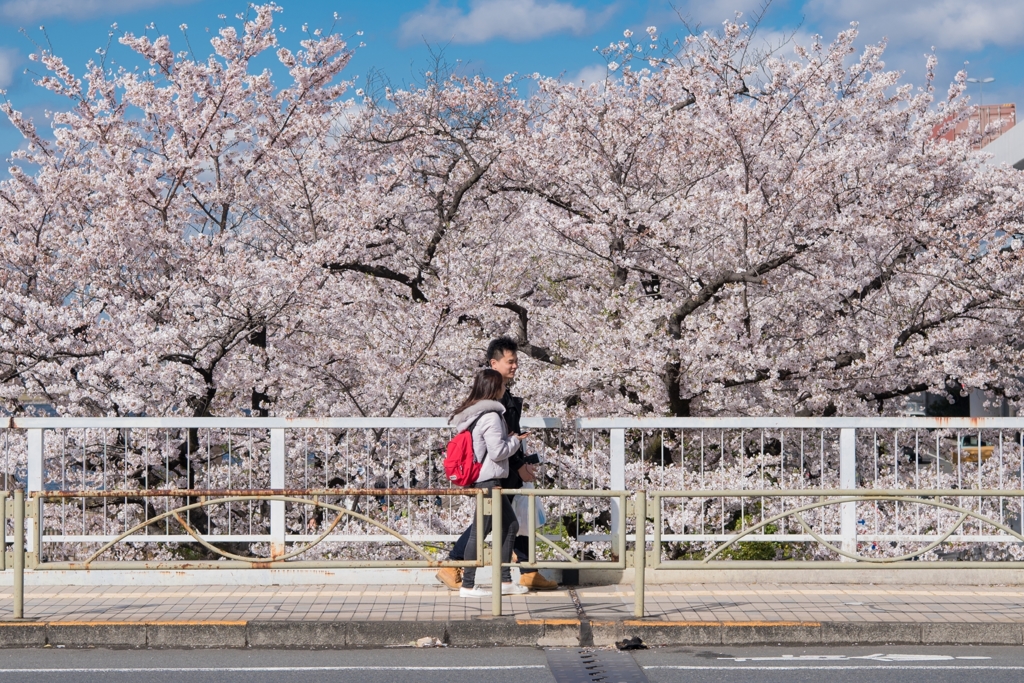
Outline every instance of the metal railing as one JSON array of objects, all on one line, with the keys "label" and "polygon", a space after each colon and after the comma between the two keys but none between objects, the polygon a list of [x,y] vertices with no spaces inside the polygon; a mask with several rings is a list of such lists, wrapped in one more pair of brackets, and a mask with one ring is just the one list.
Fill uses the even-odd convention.
[{"label": "metal railing", "polygon": [[[1024,535],[1006,524],[995,513],[1009,500],[1024,499],[1024,490],[933,489],[867,490],[803,490],[665,491],[650,492],[653,513],[651,538],[654,550],[647,561],[653,569],[688,569],[724,563],[749,567],[784,566],[791,568],[828,566],[829,562],[785,558],[785,562],[736,561],[725,554],[743,540],[766,544],[775,551],[796,543],[813,543],[841,558],[847,568],[853,562],[879,567],[906,566],[907,561],[918,560],[945,544],[981,539],[988,543],[1024,544]],[[750,501],[750,510],[766,499],[781,501],[777,511],[743,529],[726,534],[701,535],[697,537],[713,546],[701,552],[701,559],[664,559],[665,529],[664,501],[678,499],[700,510],[716,505],[736,507],[739,499]],[[900,505],[926,509],[930,533],[914,535],[859,535],[851,547],[841,534],[829,533],[825,516],[808,520],[807,516],[834,507],[840,508],[844,520],[851,511],[859,516],[881,506],[891,508]],[[957,534],[970,525],[989,532],[984,534]],[[915,546],[907,552],[890,552],[898,546],[897,540]],[[965,562],[947,562],[942,564],[964,566]]]},{"label": "metal railing", "polygon": [[[34,569],[84,570],[93,569],[116,569],[130,566],[148,569],[282,568],[331,568],[412,568],[481,566],[473,562],[437,560],[420,545],[399,531],[363,513],[329,500],[353,497],[389,497],[399,498],[448,496],[475,499],[475,521],[481,525],[483,516],[490,514],[490,503],[482,489],[462,489],[374,489],[254,490],[242,491],[220,490],[90,491],[58,491],[33,494],[31,501],[39,506],[31,511],[29,519],[42,518],[43,503],[79,499],[83,501],[113,499],[146,500],[155,498],[180,501],[174,507],[141,521],[101,544],[82,561],[47,561],[40,557],[33,564]],[[323,530],[310,541],[292,549],[274,544],[269,544],[269,555],[261,557],[243,556],[224,547],[233,543],[230,536],[202,533],[187,516],[189,512],[250,502],[290,504],[336,513],[333,520],[322,524]],[[379,536],[414,551],[421,559],[293,560],[332,539],[336,527],[348,518],[359,520],[384,533]],[[100,561],[99,557],[121,543],[139,540],[152,543],[153,536],[139,536],[140,532],[165,522],[172,522],[184,532],[184,536],[202,547],[217,559],[204,561],[193,559],[186,560]],[[483,557],[483,538],[477,538],[477,557]]]},{"label": "metal railing", "polygon": [[[991,566],[1024,559],[1020,522],[1024,500],[1024,418],[587,418],[564,423],[551,417],[523,420],[536,435],[530,443],[552,466],[542,488],[515,491],[529,502],[530,567],[635,569],[638,616],[642,611],[645,572],[715,566],[847,568],[853,566]],[[444,566],[419,554],[412,560],[398,555],[417,547],[432,557],[489,504],[452,488],[443,480],[442,449],[451,431],[444,419],[434,418],[202,418],[0,418],[5,489],[25,489],[23,569],[167,567],[178,561],[191,567],[294,566]],[[534,517],[540,499],[554,522],[540,530]],[[7,519],[15,526],[16,494],[6,496]],[[73,555],[105,547],[115,559]],[[180,559],[185,546],[199,548],[202,558]],[[350,557],[352,544],[381,550]],[[484,552],[472,566],[496,565]],[[13,550],[4,567],[16,564],[18,552]]]},{"label": "metal railing", "polygon": [[[231,490],[239,494],[267,490],[357,489],[383,491],[385,508],[397,517],[392,525],[416,541],[442,543],[455,541],[470,519],[470,505],[456,496],[445,496],[446,506],[435,506],[409,496],[396,497],[395,490],[451,489],[443,470],[443,449],[452,432],[444,418],[302,419],[199,418],[28,418],[0,420],[3,472],[7,488],[23,487],[29,494],[56,491],[125,491],[123,495],[56,499],[46,506],[41,542],[50,556],[63,557],[80,545],[108,541],[137,523],[168,510],[173,496],[147,506],[132,491]],[[287,544],[311,542],[320,533],[313,528],[312,508],[274,499],[258,506],[254,499],[241,502],[244,509],[229,506],[209,518],[205,531],[225,543],[269,544],[279,554]],[[362,525],[347,523],[345,533],[332,535],[332,542],[389,543],[394,539]],[[175,534],[168,525],[146,525],[145,543],[195,543],[179,526]],[[524,419],[526,429],[548,429],[559,426],[557,419]],[[185,512],[187,521],[201,512],[194,509]]]},{"label": "metal railing", "polygon": [[[526,445],[552,463],[544,485],[549,488],[608,490],[854,489],[1024,488],[1024,418],[586,418],[564,423],[554,418],[528,418],[522,425],[536,434]],[[20,486],[29,492],[57,490],[216,489],[241,490],[339,488],[447,488],[442,469],[443,447],[452,432],[444,418],[4,418],[0,420],[0,461],[7,490]],[[251,506],[243,519],[234,511],[222,520],[211,520],[211,531],[231,541],[275,544],[310,541],[309,518],[290,518],[279,500],[263,511]],[[111,520],[119,516],[122,532],[129,520],[110,497],[102,513],[86,507],[77,512],[62,502],[59,515],[48,517],[43,543],[51,548],[116,536]],[[452,502],[449,508],[425,511],[434,523],[405,530],[420,540],[451,543],[469,518],[467,505],[460,511]],[[884,520],[872,514],[866,525],[850,519],[841,531],[847,546],[863,533],[883,534]],[[674,541],[696,542],[709,531],[676,530]],[[163,534],[165,542],[191,543],[188,536]],[[918,530],[898,529],[894,535],[918,535]],[[740,523],[749,522],[744,508]]]},{"label": "metal railing", "polygon": [[[492,613],[497,616],[502,614],[501,571],[517,563],[501,561],[501,533],[491,533],[491,546],[487,549],[482,533],[476,536],[476,560],[440,560],[427,549],[393,529],[349,508],[323,500],[347,496],[390,495],[397,497],[448,495],[475,499],[475,524],[481,529],[485,516],[491,516],[494,530],[502,528],[501,496],[509,492],[496,487],[488,497],[483,489],[340,490],[276,490],[254,491],[193,490],[112,492],[68,491],[40,492],[26,498],[24,491],[0,492],[0,501],[4,501],[3,544],[6,549],[8,521],[13,523],[14,535],[10,560],[13,571],[15,620],[24,615],[24,570],[112,570],[123,569],[156,570],[256,568],[260,569],[335,568],[391,568],[492,567]],[[527,526],[530,554],[520,566],[536,568],[584,568],[625,569],[627,565],[625,519],[630,495],[626,492],[525,489],[514,493],[527,495],[530,517]],[[271,555],[262,557],[244,556],[225,548],[217,537],[200,533],[183,517],[189,511],[250,501],[291,503],[335,512],[337,516],[313,542],[280,554],[272,545]],[[40,557],[43,508],[44,501],[122,497],[127,493],[129,498],[179,498],[186,502],[135,525],[93,550],[82,561],[62,562],[45,561]],[[578,560],[545,535],[537,525],[536,502],[539,497],[568,498],[606,498],[618,501],[619,516],[612,560]],[[341,520],[347,517],[356,517],[389,535],[420,557],[416,559],[351,559],[309,560],[297,559],[328,539]],[[99,559],[118,545],[129,542],[148,526],[161,523],[171,518],[199,545],[222,559],[214,561],[178,560],[137,561],[106,561]],[[545,560],[538,556],[544,549],[561,560]],[[26,526],[35,531],[25,537]],[[6,570],[6,553],[0,570]]]},{"label": "metal railing", "polygon": [[[738,564],[724,555],[730,548],[773,525],[791,521],[799,525],[809,540],[854,563],[871,567],[903,567],[946,542],[970,520],[999,532],[992,540],[1024,544],[1024,535],[982,511],[982,500],[1024,499],[1024,490],[909,490],[893,491],[831,490],[641,491],[582,491],[526,489],[514,493],[528,497],[527,530],[529,554],[517,564],[527,568],[634,570],[634,616],[645,617],[646,570],[689,569]],[[40,537],[24,531],[27,526],[39,530],[44,500],[122,496],[124,492],[43,492],[27,498],[21,490],[0,493],[5,512],[2,543],[7,544],[7,521],[13,522],[12,550],[4,555],[0,570],[13,569],[14,619],[24,617],[24,571],[141,569],[150,570],[213,568],[361,568],[492,567],[492,614],[502,615],[501,570],[517,563],[501,561],[501,533],[492,533],[490,547],[485,547],[483,535],[477,535],[477,560],[440,560],[404,535],[348,508],[323,500],[345,494],[368,495],[364,490],[266,490],[239,495],[234,491],[199,490],[164,492],[131,492],[137,497],[178,497],[193,501],[141,522],[101,546],[80,562],[46,562],[39,559]],[[294,503],[334,511],[337,517],[315,541],[285,553],[263,557],[243,556],[219,546],[215,537],[204,537],[182,517],[189,510],[250,501]],[[830,541],[836,537],[815,529],[804,515],[832,506],[847,507],[876,503],[918,505],[948,513],[948,524],[919,539],[920,548],[898,556],[874,556],[848,551]],[[664,560],[663,503],[667,500],[699,501],[702,509],[706,500],[778,498],[793,502],[781,512],[727,537],[700,560]],[[538,498],[597,498],[616,500],[618,513],[613,549],[609,560],[579,560],[546,535],[537,523]],[[360,517],[418,554],[419,559],[351,559],[307,560],[297,559],[328,538],[341,519],[350,516]],[[146,528],[172,517],[200,545],[223,558],[217,561],[102,561],[101,556]],[[494,488],[488,497],[480,488],[442,492],[446,494],[475,498],[475,521],[479,528],[485,515],[491,515],[494,530],[502,527],[501,496],[511,491]],[[437,494],[439,490],[401,490],[388,492],[399,497]],[[793,536],[775,531],[767,535],[775,543],[792,542]],[[820,566],[830,563],[789,561],[771,566]],[[540,559],[541,548],[558,559]],[[634,534],[627,534],[627,521],[633,521]],[[745,566],[766,566],[766,563],[738,562]],[[652,529],[648,551],[648,521]]]}]

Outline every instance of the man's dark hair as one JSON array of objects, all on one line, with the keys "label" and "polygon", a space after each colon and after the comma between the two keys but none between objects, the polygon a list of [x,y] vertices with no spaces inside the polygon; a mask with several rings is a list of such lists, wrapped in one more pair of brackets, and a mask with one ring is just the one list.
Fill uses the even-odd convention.
[{"label": "man's dark hair", "polygon": [[490,360],[499,360],[503,358],[506,352],[518,353],[518,345],[516,341],[507,336],[503,336],[494,339],[490,342],[487,348],[485,360],[485,364],[489,364]]}]

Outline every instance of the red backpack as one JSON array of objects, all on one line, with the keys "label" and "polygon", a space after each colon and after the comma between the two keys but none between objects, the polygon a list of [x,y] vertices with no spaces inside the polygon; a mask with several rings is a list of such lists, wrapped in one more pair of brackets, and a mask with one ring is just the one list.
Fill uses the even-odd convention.
[{"label": "red backpack", "polygon": [[446,475],[453,484],[460,487],[468,487],[476,482],[482,468],[482,463],[478,463],[475,459],[473,448],[473,439],[472,432],[483,413],[475,419],[465,431],[460,432],[448,442],[444,466]]}]

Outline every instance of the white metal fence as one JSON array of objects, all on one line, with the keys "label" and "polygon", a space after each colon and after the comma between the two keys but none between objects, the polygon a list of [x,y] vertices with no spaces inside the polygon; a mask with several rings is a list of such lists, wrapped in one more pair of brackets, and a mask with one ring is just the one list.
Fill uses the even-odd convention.
[{"label": "white metal fence", "polygon": [[[856,556],[878,558],[914,555],[925,560],[1024,560],[1018,538],[988,521],[1019,532],[1024,470],[1024,418],[586,418],[568,422],[550,418],[527,418],[522,425],[535,433],[526,445],[549,463],[538,487],[583,490],[729,492],[720,496],[658,497],[648,520],[658,520],[658,560],[701,561],[730,539],[745,534],[723,557],[735,560],[838,560],[822,540]],[[130,491],[173,489],[232,490],[446,488],[441,461],[451,430],[442,418],[13,418],[0,421],[4,489],[24,488],[28,491],[126,491],[126,498],[66,499],[46,503],[40,532],[41,556],[64,561],[110,540],[135,524],[163,512],[155,503],[131,498]],[[319,538],[324,524],[314,507],[251,502],[212,510],[186,521],[205,538],[221,544],[265,544],[278,549]],[[470,501],[446,496],[400,497],[366,495],[335,501],[347,507],[356,506],[415,541],[436,544],[439,554],[467,526],[472,514]],[[620,520],[617,498],[593,497],[549,501],[546,532],[580,557],[608,554]],[[185,555],[195,539],[171,521],[149,527],[125,546],[124,557],[143,559]],[[765,522],[809,502],[798,494],[801,489],[876,492],[908,490],[937,492],[910,502],[896,498],[853,500],[807,510],[802,517]],[[370,541],[384,554],[394,539],[352,519],[331,532],[333,548]],[[955,523],[957,527],[936,547],[927,549]],[[963,520],[947,506],[973,512]],[[973,489],[971,496],[955,496],[950,491]],[[167,496],[162,505],[182,504]]]}]

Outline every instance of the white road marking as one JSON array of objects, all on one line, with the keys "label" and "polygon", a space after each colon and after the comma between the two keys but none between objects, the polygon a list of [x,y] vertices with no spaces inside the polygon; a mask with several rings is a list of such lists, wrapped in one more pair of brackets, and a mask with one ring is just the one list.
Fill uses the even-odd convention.
[{"label": "white road marking", "polygon": [[475,666],[329,666],[269,667],[134,667],[79,668],[36,668],[0,669],[0,675],[10,673],[136,673],[159,672],[183,673],[196,672],[301,672],[344,671],[459,671],[511,670],[520,669],[544,669],[545,665],[517,665],[513,666],[495,665]]},{"label": "white road marking", "polygon": [[772,657],[718,657],[719,660],[742,662],[751,661],[778,661],[782,662],[805,661],[836,661],[867,660],[887,662],[932,661],[950,661],[956,659],[979,659],[986,660],[992,658],[983,656],[959,657],[937,654],[875,654],[864,656],[832,655],[784,655]]},{"label": "white road marking", "polygon": [[782,671],[805,670],[980,670],[999,670],[1024,671],[1024,666],[964,665],[887,665],[883,664],[875,665],[849,665],[837,664],[835,665],[814,665],[792,666],[781,665],[771,666],[697,666],[675,665],[654,665],[641,667],[646,670],[659,669],[707,671]]}]

